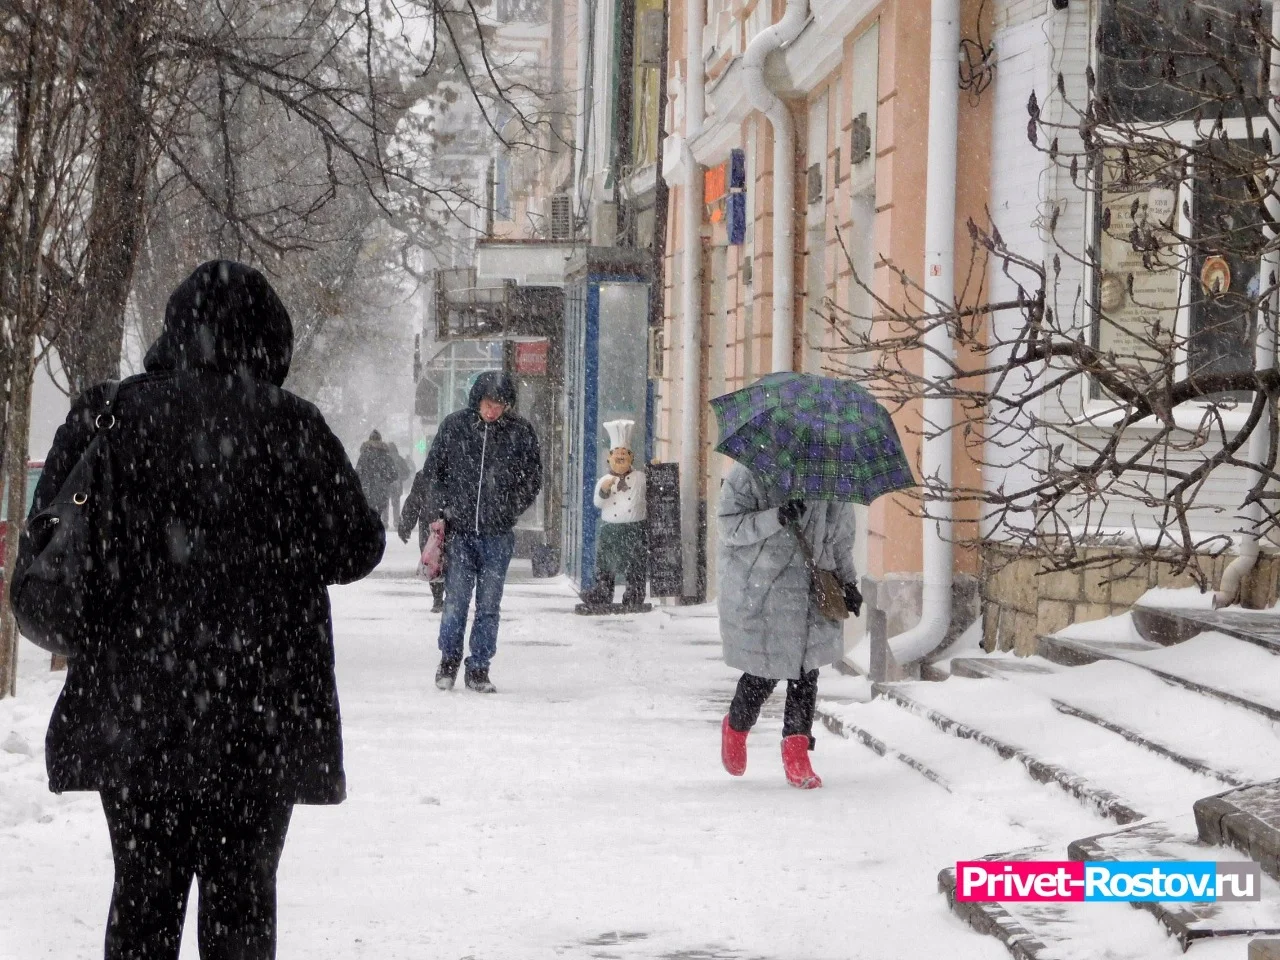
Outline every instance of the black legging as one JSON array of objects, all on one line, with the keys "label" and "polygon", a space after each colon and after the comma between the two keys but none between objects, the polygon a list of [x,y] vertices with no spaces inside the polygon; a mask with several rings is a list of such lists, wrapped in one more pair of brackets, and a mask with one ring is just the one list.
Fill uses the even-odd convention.
[{"label": "black legging", "polygon": [[[803,674],[799,679],[788,679],[782,736],[804,735],[811,736],[816,700],[818,669]],[[751,729],[757,721],[763,705],[772,693],[779,681],[744,673],[740,679],[729,712],[729,724],[736,731],[745,732]]]},{"label": "black legging", "polygon": [[177,960],[191,878],[199,877],[199,952],[202,960],[269,960],[276,955],[276,875],[293,804],[280,798],[237,791],[151,794],[136,790],[105,790],[101,793],[115,864],[115,878],[106,936],[105,960]]}]

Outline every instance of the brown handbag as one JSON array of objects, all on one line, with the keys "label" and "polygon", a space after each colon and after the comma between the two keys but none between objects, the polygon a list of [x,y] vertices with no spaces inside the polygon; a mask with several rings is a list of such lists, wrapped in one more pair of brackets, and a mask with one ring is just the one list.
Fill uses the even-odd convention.
[{"label": "brown handbag", "polygon": [[791,528],[798,542],[810,573],[811,592],[817,604],[820,613],[827,619],[838,622],[845,620],[850,616],[845,600],[842,582],[835,572],[818,568],[810,545],[794,524]]}]

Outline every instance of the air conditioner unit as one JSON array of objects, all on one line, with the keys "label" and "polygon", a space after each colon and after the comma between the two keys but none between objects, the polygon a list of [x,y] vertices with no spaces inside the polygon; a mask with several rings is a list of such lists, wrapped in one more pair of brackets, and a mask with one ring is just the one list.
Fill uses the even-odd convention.
[{"label": "air conditioner unit", "polygon": [[563,193],[554,195],[550,198],[550,208],[548,232],[551,240],[571,240],[574,234],[573,223],[573,205],[571,196]]}]

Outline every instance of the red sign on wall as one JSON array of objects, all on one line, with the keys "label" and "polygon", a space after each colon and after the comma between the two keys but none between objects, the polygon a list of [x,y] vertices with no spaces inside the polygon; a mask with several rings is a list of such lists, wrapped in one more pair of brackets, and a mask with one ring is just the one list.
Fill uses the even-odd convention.
[{"label": "red sign on wall", "polygon": [[515,346],[514,371],[516,375],[548,375],[548,365],[549,341],[543,340],[530,342],[517,342]]}]

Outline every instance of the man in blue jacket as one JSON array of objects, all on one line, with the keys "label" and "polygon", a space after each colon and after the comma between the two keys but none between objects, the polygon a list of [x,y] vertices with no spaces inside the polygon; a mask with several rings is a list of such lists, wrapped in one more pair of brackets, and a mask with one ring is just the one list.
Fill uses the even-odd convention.
[{"label": "man in blue jacket", "polygon": [[442,690],[452,690],[462,660],[466,623],[473,590],[475,595],[475,612],[465,673],[466,687],[477,692],[495,693],[488,671],[495,652],[504,584],[515,543],[513,529],[520,516],[533,504],[541,488],[542,473],[538,442],[532,426],[513,412],[517,392],[511,378],[502,372],[481,373],[471,391],[468,408],[451,414],[441,423],[422,470],[446,523],[445,605],[439,633],[440,663],[436,673],[436,686]]}]

